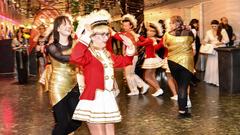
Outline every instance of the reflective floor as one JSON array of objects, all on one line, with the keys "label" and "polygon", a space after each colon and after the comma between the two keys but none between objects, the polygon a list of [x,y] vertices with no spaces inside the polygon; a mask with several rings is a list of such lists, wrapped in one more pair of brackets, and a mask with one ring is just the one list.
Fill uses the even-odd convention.
[{"label": "reflective floor", "polygon": [[[191,87],[191,99],[193,107],[191,109],[193,117],[190,119],[177,119],[177,102],[170,99],[171,95],[165,81],[161,81],[162,87],[165,91],[164,95],[160,97],[152,97],[150,94],[152,93],[151,89],[146,95],[132,96],[128,96],[126,95],[129,91],[126,85],[122,80],[123,76],[121,71],[117,71],[117,76],[118,82],[121,92],[117,99],[123,117],[123,121],[116,125],[116,134],[119,135],[240,135],[240,94],[230,94],[226,92],[219,91],[218,87],[200,82],[196,87]],[[54,123],[52,114],[47,94],[41,90],[40,86],[34,78],[31,78],[29,84],[25,85],[19,85],[13,77],[0,77],[0,135],[50,135],[52,127]],[[75,133],[75,135],[89,135],[89,131],[84,123]]]}]

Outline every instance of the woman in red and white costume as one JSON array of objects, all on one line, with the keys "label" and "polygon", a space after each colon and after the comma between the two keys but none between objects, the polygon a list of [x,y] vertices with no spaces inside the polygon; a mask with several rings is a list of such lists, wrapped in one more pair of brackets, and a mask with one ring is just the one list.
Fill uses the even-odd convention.
[{"label": "woman in red and white costume", "polygon": [[137,41],[137,46],[145,46],[145,58],[143,63],[142,68],[145,69],[144,74],[144,78],[146,82],[150,85],[157,91],[151,95],[156,97],[161,95],[163,94],[163,90],[161,89],[157,80],[156,79],[156,69],[164,65],[164,60],[163,60],[154,52],[159,49],[164,46],[163,45],[162,38],[161,40],[157,42],[159,36],[160,37],[162,34],[162,28],[160,24],[156,22],[149,22],[147,25],[147,38],[145,38],[142,36],[140,37],[138,43]]},{"label": "woman in red and white costume", "polygon": [[[124,68],[125,75],[130,92],[131,93],[128,93],[129,96],[136,95],[140,94],[139,93],[138,87],[141,88],[142,88],[141,94],[145,94],[147,91],[149,87],[149,85],[144,82],[139,76],[135,74],[135,68],[138,58],[137,54],[136,53],[133,59],[132,64],[133,65],[129,65]],[[130,14],[127,14],[122,17],[122,26],[123,32],[119,32],[118,34],[122,34],[126,36],[136,45],[137,40],[138,42],[139,35],[135,33],[133,29],[135,29],[137,26],[137,21],[134,16]],[[126,55],[125,52],[126,47],[124,46],[123,45],[124,49],[123,52],[125,53],[122,55]]]},{"label": "woman in red and white costume", "polygon": [[77,106],[73,116],[74,120],[86,121],[91,134],[94,135],[115,135],[114,123],[121,122],[121,117],[120,112],[117,104],[115,98],[113,91],[114,77],[114,67],[123,67],[132,64],[132,58],[135,53],[135,49],[133,44],[128,40],[126,36],[121,35],[123,42],[127,47],[126,51],[128,55],[124,56],[117,56],[107,51],[106,46],[107,41],[110,37],[110,30],[108,24],[111,17],[109,13],[103,9],[99,11],[94,11],[89,15],[85,17],[85,25],[81,23],[79,25],[84,25],[85,29],[82,34],[77,34],[80,41],[73,50],[70,58],[70,62],[79,66],[82,66],[84,78],[85,86],[84,90],[80,97],[80,100]]}]

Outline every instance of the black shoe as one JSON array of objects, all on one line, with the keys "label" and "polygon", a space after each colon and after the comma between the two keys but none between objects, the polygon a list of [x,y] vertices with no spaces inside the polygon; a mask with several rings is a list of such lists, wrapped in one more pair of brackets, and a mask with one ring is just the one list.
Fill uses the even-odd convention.
[{"label": "black shoe", "polygon": [[196,87],[197,85],[197,83],[191,80],[190,83],[191,86]]},{"label": "black shoe", "polygon": [[202,81],[199,79],[198,79],[195,75],[192,80],[197,83],[198,82]]},{"label": "black shoe", "polygon": [[179,113],[178,118],[179,119],[191,118],[192,117],[191,113]]}]

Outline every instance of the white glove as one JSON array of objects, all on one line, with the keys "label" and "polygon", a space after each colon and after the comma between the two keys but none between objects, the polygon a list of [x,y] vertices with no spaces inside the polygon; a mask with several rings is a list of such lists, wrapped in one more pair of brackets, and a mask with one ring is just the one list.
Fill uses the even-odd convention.
[{"label": "white glove", "polygon": [[91,30],[91,28],[86,18],[87,17],[82,17],[79,21],[78,26],[75,33],[76,33],[77,36],[80,42],[87,46],[89,46],[90,42],[91,42],[91,38],[90,37],[92,33]]},{"label": "white glove", "polygon": [[120,34],[119,36],[122,38],[124,46],[125,44],[127,48],[126,49],[126,55],[131,56],[133,56],[135,54],[136,50],[136,49],[132,41],[131,42],[131,38],[130,40],[127,36]]},{"label": "white glove", "polygon": [[78,37],[79,41],[84,44],[84,45],[89,46],[89,45],[91,41],[91,36],[92,32],[90,27],[89,29],[90,26],[86,26],[86,28],[85,28],[83,33],[80,35],[79,36],[81,37]]}]

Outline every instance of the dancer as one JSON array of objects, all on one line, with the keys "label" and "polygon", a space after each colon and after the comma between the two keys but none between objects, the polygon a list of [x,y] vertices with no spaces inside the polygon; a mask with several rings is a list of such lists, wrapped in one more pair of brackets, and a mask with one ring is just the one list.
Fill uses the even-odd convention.
[{"label": "dancer", "polygon": [[160,57],[156,56],[158,55],[154,52],[162,47],[163,47],[162,40],[161,40],[157,42],[157,38],[162,35],[162,28],[160,24],[159,23],[151,22],[148,24],[147,31],[147,38],[142,37],[138,38],[141,39],[137,42],[137,46],[145,46],[145,52],[146,56],[143,63],[142,68],[145,69],[144,74],[144,78],[148,84],[152,86],[155,90],[155,91],[156,92],[151,95],[156,97],[159,96],[163,94],[163,90],[160,87],[157,80],[156,79],[156,69],[160,67],[164,64],[164,62]]},{"label": "dancer", "polygon": [[[169,87],[171,91],[173,96],[169,98],[173,99],[171,100],[176,100],[178,99],[177,94],[177,86],[176,82],[172,76],[168,65],[167,59],[167,55],[168,51],[166,47],[163,47],[161,48],[156,52],[160,58],[164,58],[164,64],[160,67],[165,70],[165,73],[167,78],[167,82]],[[159,38],[162,38],[164,35],[166,31],[165,21],[163,20],[159,20],[158,23],[160,23],[162,27],[163,31],[163,35]],[[160,68],[157,69],[157,74],[159,74],[159,72],[162,72],[158,69]]]},{"label": "dancer", "polygon": [[47,52],[49,55],[51,63],[52,71],[49,81],[49,95],[55,121],[55,125],[51,135],[66,135],[72,132],[78,128],[81,124],[81,122],[72,120],[71,118],[79,99],[78,100],[79,94],[78,88],[76,85],[77,83],[75,66],[68,63],[70,54],[73,46],[73,41],[71,37],[72,27],[71,23],[68,17],[64,16],[59,16],[54,20],[53,34],[54,42],[47,47]]},{"label": "dancer", "polygon": [[187,105],[187,89],[193,73],[194,71],[194,66],[193,55],[192,44],[194,40],[194,36],[192,32],[184,27],[182,18],[179,16],[172,16],[170,19],[168,26],[169,26],[169,30],[164,36],[164,46],[168,48],[168,64],[172,74],[177,83],[178,89],[178,96],[179,114],[179,118],[184,118],[191,117],[191,115],[186,107]]},{"label": "dancer", "polygon": [[[128,93],[129,96],[136,95],[140,94],[139,93],[138,87],[141,88],[142,88],[141,94],[145,94],[147,91],[149,87],[149,85],[144,82],[139,76],[135,74],[135,69],[136,63],[138,59],[138,57],[136,53],[133,59],[132,64],[133,65],[128,65],[128,66],[124,68],[125,74],[125,75],[129,89],[130,89],[130,93]],[[139,35],[135,33],[133,29],[137,27],[137,21],[133,15],[127,14],[122,17],[122,27],[124,31],[120,33],[123,34],[132,40],[132,41],[135,45],[138,40]]]},{"label": "dancer", "polygon": [[83,34],[77,34],[79,38],[80,42],[76,45],[72,52],[70,59],[71,63],[73,63],[79,66],[82,66],[85,83],[85,88],[83,92],[80,97],[80,100],[73,115],[73,119],[77,120],[86,121],[91,134],[94,135],[115,135],[114,124],[121,121],[121,117],[115,98],[113,91],[114,75],[114,67],[123,67],[132,64],[132,57],[135,53],[134,45],[131,42],[131,40],[127,40],[125,36],[119,35],[122,37],[124,45],[127,45],[126,52],[126,56],[117,56],[112,53],[108,52],[106,48],[106,44],[110,36],[110,30],[108,24],[111,17],[109,13],[105,10],[101,10],[99,11],[95,11],[81,19],[86,20],[81,22],[85,22],[85,24],[80,23],[85,29],[81,31],[77,31]]}]

